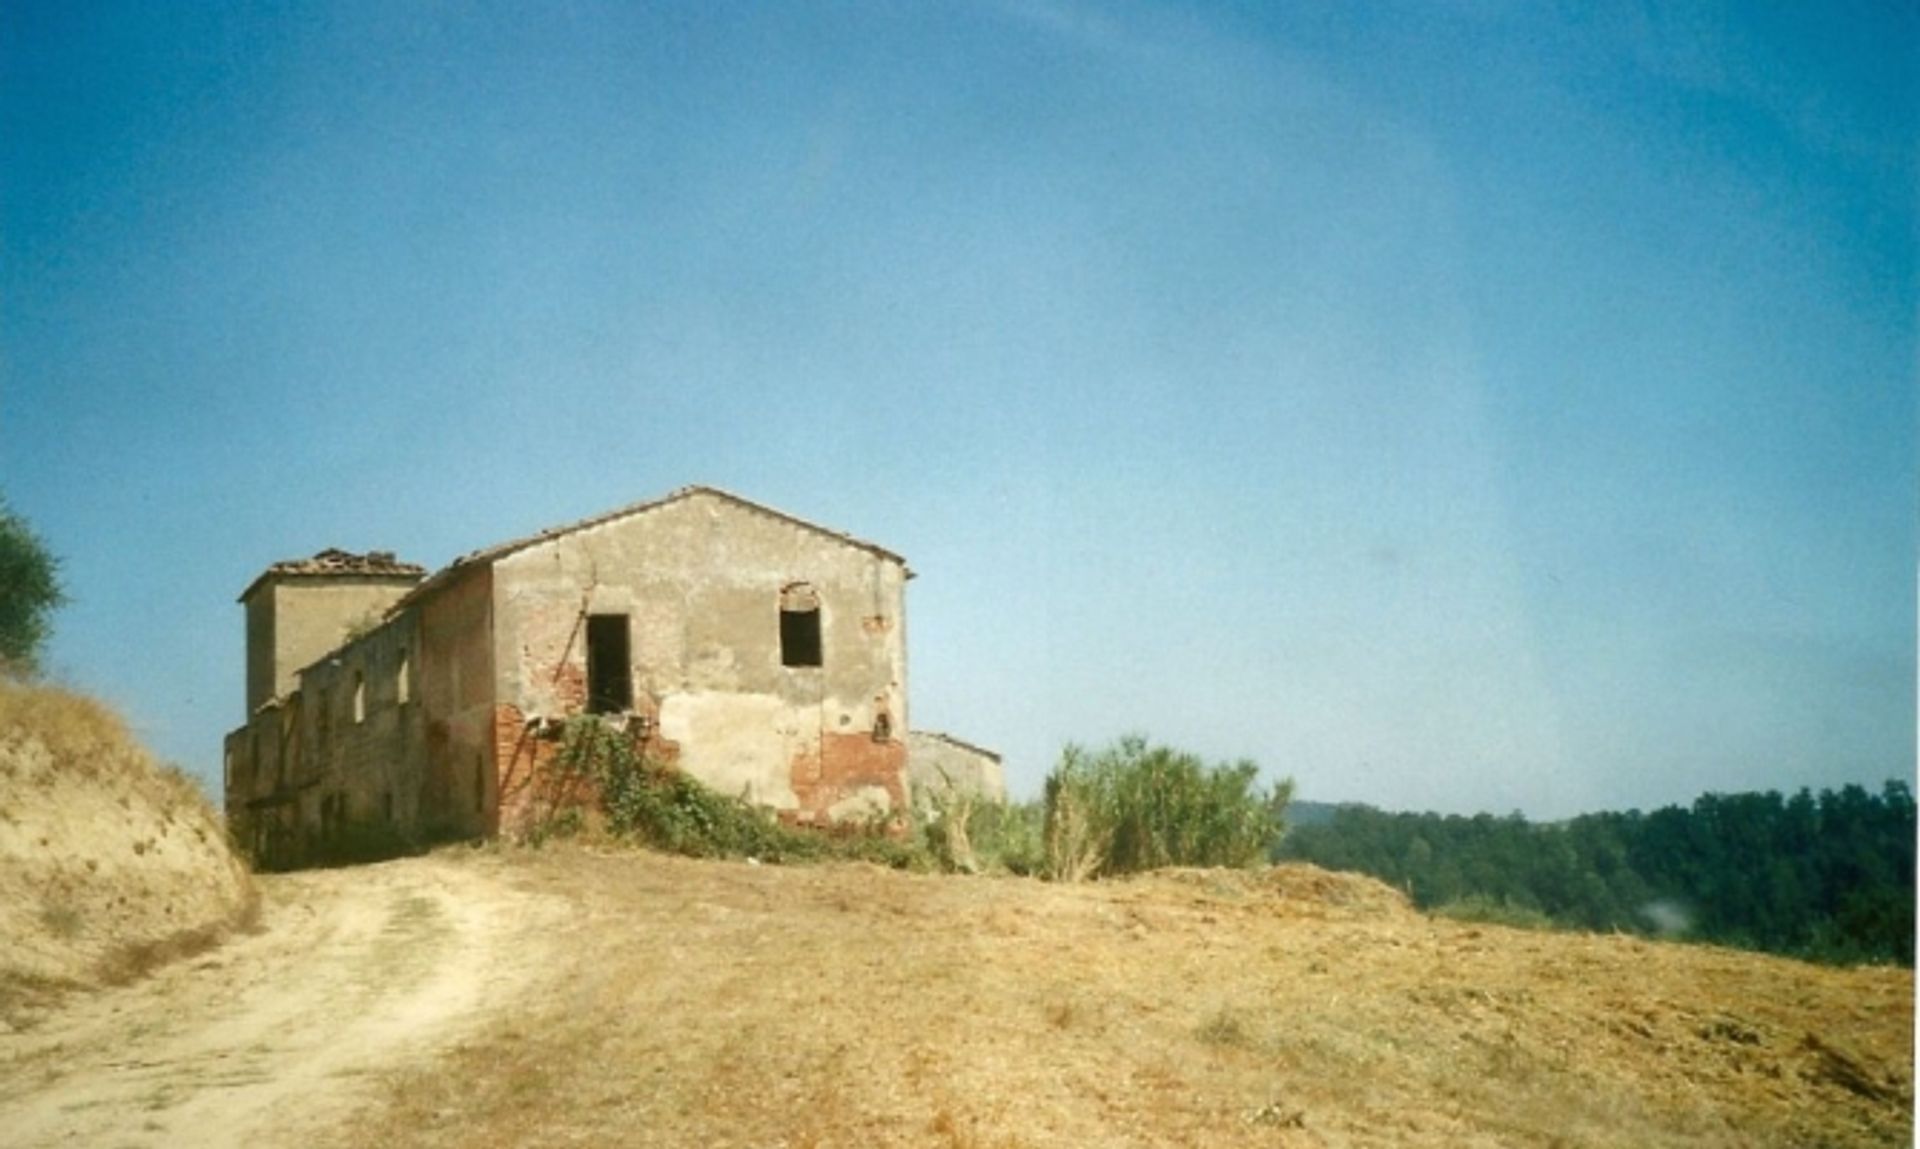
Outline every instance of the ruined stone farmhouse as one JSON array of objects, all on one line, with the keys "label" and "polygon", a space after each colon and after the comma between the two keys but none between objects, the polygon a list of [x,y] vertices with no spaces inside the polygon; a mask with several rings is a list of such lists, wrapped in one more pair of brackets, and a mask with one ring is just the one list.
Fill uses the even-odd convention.
[{"label": "ruined stone farmhouse", "polygon": [[269,567],[245,589],[247,723],[225,740],[225,805],[236,836],[267,864],[293,864],[370,827],[414,839],[487,836],[524,827],[556,750],[556,723],[582,714],[603,715],[652,757],[675,765],[716,789],[770,807],[790,822],[819,824],[902,814],[909,808],[905,615],[906,562],[892,551],[718,490],[691,486],[667,496],[471,553],[432,575],[387,553],[330,552]]}]

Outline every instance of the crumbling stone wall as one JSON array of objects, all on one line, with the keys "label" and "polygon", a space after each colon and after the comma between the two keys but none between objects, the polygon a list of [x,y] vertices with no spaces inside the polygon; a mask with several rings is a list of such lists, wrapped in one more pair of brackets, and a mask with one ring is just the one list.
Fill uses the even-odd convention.
[{"label": "crumbling stone wall", "polygon": [[408,612],[319,659],[299,673],[297,689],[257,711],[247,726],[229,736],[227,744],[227,810],[237,841],[265,865],[291,865],[311,858],[379,850],[382,839],[408,842],[445,832],[423,789],[427,725],[418,688],[421,667],[416,615]]},{"label": "crumbling stone wall", "polygon": [[427,833],[434,818],[423,792],[427,724],[414,685],[420,661],[417,615],[410,610],[312,664],[300,673],[300,740],[303,756],[302,816],[322,845],[380,826],[411,840]]}]

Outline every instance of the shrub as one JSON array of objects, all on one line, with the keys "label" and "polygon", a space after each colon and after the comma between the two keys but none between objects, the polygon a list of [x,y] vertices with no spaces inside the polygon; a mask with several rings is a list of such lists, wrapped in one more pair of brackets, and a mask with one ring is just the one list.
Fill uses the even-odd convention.
[{"label": "shrub", "polygon": [[1044,806],[1037,800],[1019,803],[999,802],[976,805],[969,823],[969,834],[976,854],[984,867],[1018,875],[1039,875],[1045,867],[1044,830]]},{"label": "shrub", "polygon": [[946,791],[930,800],[922,827],[925,849],[942,869],[971,872],[1001,872],[1024,876],[1041,874],[1045,868],[1044,807],[1038,802],[982,801],[967,792]]},{"label": "shrub", "polygon": [[1258,786],[1259,766],[1248,760],[1209,766],[1196,756],[1128,735],[1094,755],[1070,744],[1045,785],[1045,870],[1058,880],[1077,880],[1102,874],[1122,874],[1175,865],[1249,867],[1260,863],[1283,832],[1293,783],[1283,779],[1263,793]]}]

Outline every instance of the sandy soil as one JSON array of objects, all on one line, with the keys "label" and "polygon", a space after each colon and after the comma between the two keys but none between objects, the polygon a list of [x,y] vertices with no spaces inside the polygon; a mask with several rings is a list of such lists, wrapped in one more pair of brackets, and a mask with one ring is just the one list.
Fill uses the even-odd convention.
[{"label": "sandy soil", "polygon": [[230,851],[222,825],[195,781],[155,760],[130,734],[117,716],[93,699],[55,688],[0,679],[0,1031],[29,1019],[45,990],[123,980],[168,957],[203,949],[249,918],[254,892],[246,868]]},{"label": "sandy soil", "polygon": [[259,930],[127,987],[76,998],[23,1032],[0,1032],[0,1140],[14,1147],[53,1145],[172,1146],[300,1146],[369,1100],[374,1073],[424,1059],[509,1005],[544,965],[557,906],[512,889],[475,868],[442,856],[360,868],[260,879],[265,902]]}]

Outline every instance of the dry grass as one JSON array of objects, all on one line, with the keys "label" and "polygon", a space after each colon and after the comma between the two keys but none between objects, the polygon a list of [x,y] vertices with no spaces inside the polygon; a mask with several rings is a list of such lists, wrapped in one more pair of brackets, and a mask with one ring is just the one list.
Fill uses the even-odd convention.
[{"label": "dry grass", "polygon": [[498,1026],[431,1065],[388,1079],[385,1106],[339,1132],[345,1143],[486,1146],[540,1144],[754,1146],[1416,1145],[1597,1146],[1908,1145],[1912,1130],[1911,971],[1820,968],[1764,956],[1614,937],[1529,933],[1420,917],[1383,885],[1298,865],[1266,872],[1181,871],[1091,886],[905,874],[870,866],[760,867],[569,847],[536,852],[473,851],[469,865],[566,907],[570,928],[545,988]]},{"label": "dry grass", "polygon": [[[0,736],[32,734],[72,773],[95,779],[121,759],[134,741],[119,716],[99,701],[67,690],[26,683],[0,675]],[[11,772],[11,764],[0,769]]]},{"label": "dry grass", "polygon": [[0,677],[0,1024],[27,1025],[69,988],[128,981],[164,962],[205,950],[234,928],[245,928],[257,912],[257,897],[246,869],[228,848],[223,828],[197,784],[178,769],[156,762],[108,707],[81,694]]}]

